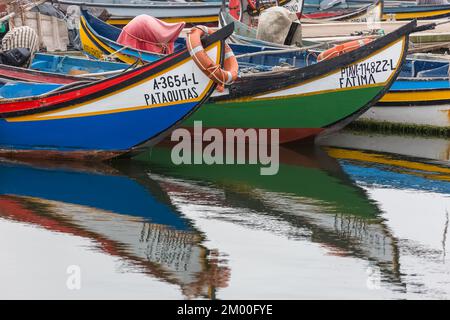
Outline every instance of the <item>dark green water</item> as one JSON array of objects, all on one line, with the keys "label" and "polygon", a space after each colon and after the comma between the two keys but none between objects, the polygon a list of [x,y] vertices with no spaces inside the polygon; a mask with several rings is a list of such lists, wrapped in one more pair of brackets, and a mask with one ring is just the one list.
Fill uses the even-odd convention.
[{"label": "dark green water", "polygon": [[[446,140],[395,136],[367,135],[344,132],[322,141],[323,146],[281,148],[279,174],[272,176],[261,176],[257,165],[172,165],[169,147],[160,146],[132,161],[97,166],[0,161],[0,298],[216,298],[221,299],[264,298],[309,299],[320,298],[417,299],[450,299],[450,266],[447,234],[450,206],[450,142]],[[73,267],[76,271],[79,287],[72,288]]]}]

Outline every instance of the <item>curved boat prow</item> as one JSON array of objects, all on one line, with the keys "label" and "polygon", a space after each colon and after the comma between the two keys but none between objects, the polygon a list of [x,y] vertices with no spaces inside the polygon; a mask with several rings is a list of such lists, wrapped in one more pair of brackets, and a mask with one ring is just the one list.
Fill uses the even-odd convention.
[{"label": "curved boat prow", "polygon": [[[125,155],[131,155],[141,151],[159,141],[181,122],[193,113],[214,91],[216,84],[200,70],[186,48],[157,61],[103,80],[69,88],[63,87],[59,90],[36,96],[0,100],[0,156],[21,157],[96,160],[104,160]],[[222,64],[224,57],[224,41],[233,31],[232,24],[203,39],[203,46],[216,64]]]}]

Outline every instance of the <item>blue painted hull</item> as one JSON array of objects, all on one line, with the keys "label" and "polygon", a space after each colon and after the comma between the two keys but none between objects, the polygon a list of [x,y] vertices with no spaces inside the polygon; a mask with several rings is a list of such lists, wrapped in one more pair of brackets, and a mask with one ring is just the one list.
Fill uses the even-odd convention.
[{"label": "blue painted hull", "polygon": [[[0,195],[11,195],[37,198],[100,209],[105,211],[144,218],[150,222],[170,226],[178,230],[189,230],[190,228],[186,220],[181,217],[168,202],[161,202],[166,196],[155,194],[155,184],[151,185],[151,191],[144,185],[129,177],[119,174],[113,174],[93,169],[91,173],[87,169],[42,167],[27,165],[15,164],[0,162]],[[146,177],[146,183],[150,184],[151,180]]]},{"label": "blue painted hull", "polygon": [[38,121],[9,122],[4,119],[0,119],[0,149],[29,150],[44,150],[51,151],[52,149],[62,151],[121,151],[125,152],[172,126],[177,120],[181,119],[196,107],[195,102],[166,107],[154,108],[150,110],[146,109],[94,116]]},{"label": "blue painted hull", "polygon": [[370,167],[354,165],[346,161],[340,161],[343,169],[353,180],[363,182],[364,184],[381,186],[386,188],[414,190],[418,192],[422,191],[446,194],[450,194],[450,182],[447,181],[431,180],[429,178],[421,177],[416,174],[407,174],[403,172],[397,172],[391,168],[382,166],[376,167]]},{"label": "blue painted hull", "polygon": [[70,74],[77,71],[88,73],[99,73],[111,71],[122,70],[127,67],[124,64],[112,62],[91,60],[83,59],[75,57],[63,56],[47,54],[37,53],[33,58],[30,68],[39,71],[63,74]]},{"label": "blue painted hull", "polygon": [[450,83],[448,79],[440,80],[418,79],[400,79],[395,81],[393,85],[391,86],[390,91],[407,90],[433,90],[450,89]]},{"label": "blue painted hull", "polygon": [[45,94],[62,86],[59,84],[49,84],[39,83],[17,82],[7,83],[3,84],[0,80],[0,98],[8,99],[27,97]]}]

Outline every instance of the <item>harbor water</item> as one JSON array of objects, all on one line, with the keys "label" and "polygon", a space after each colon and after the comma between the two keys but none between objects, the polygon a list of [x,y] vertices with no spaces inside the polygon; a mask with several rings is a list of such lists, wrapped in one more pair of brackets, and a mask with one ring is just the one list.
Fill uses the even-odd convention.
[{"label": "harbor water", "polygon": [[449,139],[375,134],[344,131],[323,139],[316,147],[297,146],[281,147],[279,172],[272,176],[262,176],[256,165],[173,165],[169,147],[161,145],[133,160],[97,165],[1,160],[0,168],[0,298],[86,299],[97,298],[156,299],[403,299],[450,299],[450,237],[448,233],[450,208],[450,143]]}]

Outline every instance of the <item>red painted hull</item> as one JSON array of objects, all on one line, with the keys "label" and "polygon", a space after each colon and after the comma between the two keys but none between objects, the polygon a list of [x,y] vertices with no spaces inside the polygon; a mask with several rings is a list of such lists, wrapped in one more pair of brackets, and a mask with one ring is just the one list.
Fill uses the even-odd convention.
[{"label": "red painted hull", "polygon": [[[323,128],[279,128],[279,143],[282,144],[301,141],[306,142],[313,142],[314,138],[326,130]],[[270,130],[276,129],[278,128],[255,128],[256,130],[263,129],[269,129],[268,134],[269,133],[267,141],[270,143]],[[225,137],[225,132],[227,128],[214,128],[220,130]],[[190,131],[191,135],[194,135],[194,128],[185,128]],[[208,129],[207,127],[204,127],[203,130],[204,131]],[[259,136],[258,139],[259,142]]]},{"label": "red painted hull", "polygon": [[26,159],[30,160],[34,159],[59,160],[69,160],[89,162],[92,161],[104,161],[112,159],[122,155],[125,151],[64,151],[32,150],[16,150],[0,149],[0,157],[15,159]]}]

